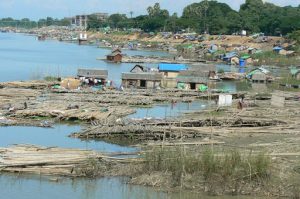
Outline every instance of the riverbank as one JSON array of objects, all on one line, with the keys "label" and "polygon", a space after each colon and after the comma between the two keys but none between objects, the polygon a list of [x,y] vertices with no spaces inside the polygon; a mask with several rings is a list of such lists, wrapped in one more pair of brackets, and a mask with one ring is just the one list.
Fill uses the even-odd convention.
[{"label": "riverbank", "polygon": [[[266,97],[262,97],[253,93],[247,93],[245,100],[246,106],[241,110],[236,107],[238,100],[234,100],[232,107],[220,108],[210,105],[204,111],[184,113],[175,118],[153,119],[130,119],[124,118],[134,112],[135,106],[151,106],[159,102],[184,101],[190,102],[197,100],[217,97],[218,93],[212,96],[193,91],[172,90],[134,90],[116,91],[112,90],[102,91],[93,91],[88,89],[79,91],[59,90],[50,88],[51,82],[41,81],[26,82],[2,83],[0,91],[1,98],[0,103],[2,121],[7,120],[25,121],[34,125],[38,122],[49,121],[55,123],[59,121],[77,121],[85,128],[71,136],[85,140],[101,139],[114,143],[120,141],[130,143],[142,148],[140,152],[139,161],[122,163],[116,161],[112,163],[103,162],[101,158],[84,159],[85,163],[90,161],[91,165],[83,164],[82,169],[88,171],[89,176],[126,176],[131,178],[130,183],[158,187],[164,190],[189,190],[195,192],[205,192],[218,195],[229,194],[276,197],[281,196],[291,196],[292,190],[300,176],[298,158],[300,154],[299,141],[300,117],[299,94],[294,92],[282,92],[285,99],[284,107],[270,107],[272,92]],[[226,164],[232,164],[231,169],[226,171],[219,168],[227,168]],[[237,162],[227,162],[235,158],[241,159]],[[207,170],[212,172],[210,176],[206,176]],[[175,168],[170,165],[180,165]],[[87,169],[91,167],[100,169]],[[27,102],[27,108],[23,103]],[[18,125],[23,125],[21,121]],[[235,97],[239,96],[238,92]]]},{"label": "riverbank", "polygon": [[[263,39],[250,36],[222,35],[203,35],[204,40],[189,40],[184,37],[172,36],[167,37],[161,33],[154,34],[152,35],[144,33],[131,33],[119,31],[113,32],[93,32],[85,31],[87,34],[87,41],[83,44],[97,46],[101,48],[115,49],[116,48],[127,50],[142,50],[165,51],[184,60],[179,62],[193,62],[193,60],[220,62],[224,62],[220,57],[229,52],[236,52],[236,54],[239,58],[246,57],[248,65],[257,65],[255,66],[270,65],[286,66],[297,65],[299,62],[299,52],[292,49],[297,49],[294,42],[281,37],[267,37]],[[66,27],[44,27],[37,29],[20,29],[10,28],[10,31],[32,35],[45,35],[45,39],[52,39],[60,41],[78,43],[79,34],[83,31]],[[273,51],[274,46],[282,46],[284,53],[274,52]],[[132,59],[123,60],[126,63],[141,63],[141,60]],[[155,63],[161,60],[158,58],[154,58],[151,62]],[[232,63],[238,65],[238,61]],[[147,59],[144,63],[148,63]],[[287,52],[291,54],[286,54]]]}]

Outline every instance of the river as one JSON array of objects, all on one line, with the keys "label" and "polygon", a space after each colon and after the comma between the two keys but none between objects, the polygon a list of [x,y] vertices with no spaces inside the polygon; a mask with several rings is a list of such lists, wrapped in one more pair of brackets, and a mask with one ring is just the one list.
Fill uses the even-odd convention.
[{"label": "river", "polygon": [[[98,48],[95,46],[87,46],[70,43],[61,42],[53,40],[39,41],[33,36],[27,36],[22,34],[6,33],[0,33],[0,57],[1,61],[0,66],[0,81],[26,80],[43,78],[45,76],[76,76],[78,68],[94,68],[107,69],[108,71],[110,80],[120,81],[121,73],[124,72],[128,72],[135,64],[126,64],[124,63],[120,64],[108,63],[97,59],[98,57],[102,58],[111,52],[109,49],[102,48]],[[163,52],[147,51],[137,51],[123,50],[123,53],[130,55],[154,55],[167,56],[168,54]],[[145,66],[154,66],[150,64],[145,64]]]}]

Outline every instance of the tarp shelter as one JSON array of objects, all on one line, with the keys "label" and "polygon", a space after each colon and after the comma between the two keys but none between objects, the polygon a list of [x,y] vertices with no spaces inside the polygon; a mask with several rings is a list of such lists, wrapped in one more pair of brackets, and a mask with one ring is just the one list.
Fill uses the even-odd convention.
[{"label": "tarp shelter", "polygon": [[203,84],[202,84],[198,86],[198,90],[202,92],[208,91],[207,90],[208,88],[209,87]]},{"label": "tarp shelter", "polygon": [[72,90],[77,89],[78,89],[78,86],[79,88],[81,84],[80,80],[72,78],[65,78],[67,79],[63,79],[61,83],[60,82],[61,87]]},{"label": "tarp shelter", "polygon": [[273,48],[273,51],[277,53],[279,53],[282,49],[282,47],[277,46]]}]

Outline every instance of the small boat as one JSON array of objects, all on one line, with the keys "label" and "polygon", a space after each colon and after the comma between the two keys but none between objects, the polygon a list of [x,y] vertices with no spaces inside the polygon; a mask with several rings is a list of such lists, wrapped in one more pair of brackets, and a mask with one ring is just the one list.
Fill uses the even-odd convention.
[{"label": "small boat", "polygon": [[39,41],[45,41],[46,39],[46,35],[39,35],[37,36]]}]

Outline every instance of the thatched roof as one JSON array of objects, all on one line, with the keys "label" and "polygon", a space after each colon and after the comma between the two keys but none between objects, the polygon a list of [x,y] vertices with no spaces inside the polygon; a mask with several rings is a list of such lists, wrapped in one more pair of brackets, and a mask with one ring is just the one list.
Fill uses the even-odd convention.
[{"label": "thatched roof", "polygon": [[159,73],[155,73],[146,72],[142,73],[122,73],[122,80],[147,80],[158,81],[162,80],[163,76],[163,75]]},{"label": "thatched roof", "polygon": [[108,72],[107,70],[97,69],[78,69],[78,71],[77,76],[80,77],[94,78],[105,79],[108,77]]}]

